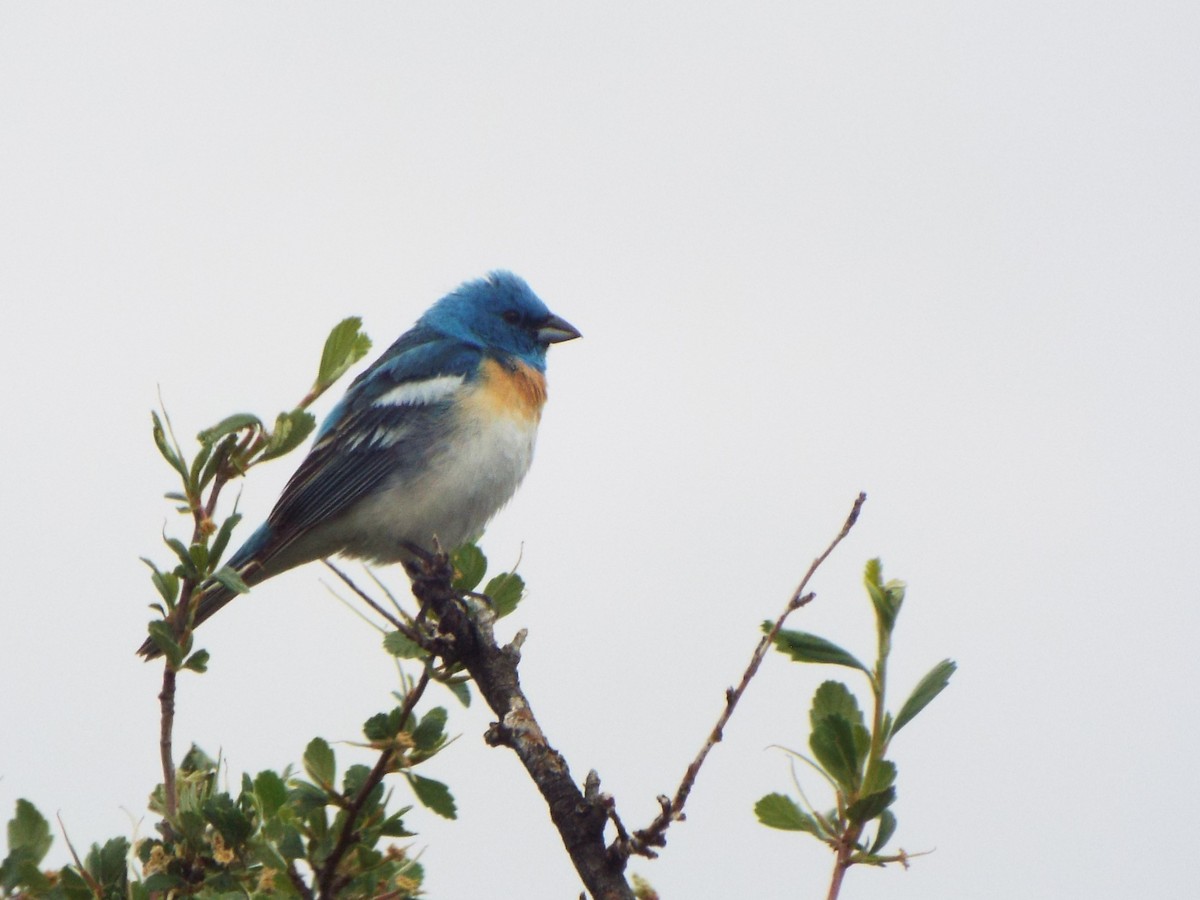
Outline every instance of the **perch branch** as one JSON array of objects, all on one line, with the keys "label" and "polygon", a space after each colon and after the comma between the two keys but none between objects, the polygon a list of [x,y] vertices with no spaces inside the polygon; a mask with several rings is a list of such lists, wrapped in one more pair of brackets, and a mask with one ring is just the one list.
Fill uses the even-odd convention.
[{"label": "perch branch", "polygon": [[572,778],[565,758],[548,743],[520,686],[517,671],[520,655],[516,643],[499,647],[492,631],[493,614],[485,607],[469,613],[452,584],[453,571],[445,554],[434,554],[410,566],[414,594],[423,609],[431,610],[437,617],[439,631],[447,638],[440,654],[449,662],[463,664],[497,718],[484,737],[490,745],[512,748],[547,803],[552,821],[587,891],[597,900],[633,900],[633,893],[624,876],[624,858],[611,857],[604,843],[604,833],[610,810],[597,791],[582,792]]}]

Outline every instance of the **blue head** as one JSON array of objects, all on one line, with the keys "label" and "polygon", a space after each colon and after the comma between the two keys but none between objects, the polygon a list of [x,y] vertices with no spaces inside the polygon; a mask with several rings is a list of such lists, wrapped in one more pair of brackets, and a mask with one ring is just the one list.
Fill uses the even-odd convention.
[{"label": "blue head", "polygon": [[465,283],[440,300],[423,315],[418,323],[446,335],[494,351],[515,356],[540,370],[544,369],[548,344],[579,338],[580,333],[566,321],[554,315],[521,278],[507,271],[494,271],[485,278]]}]

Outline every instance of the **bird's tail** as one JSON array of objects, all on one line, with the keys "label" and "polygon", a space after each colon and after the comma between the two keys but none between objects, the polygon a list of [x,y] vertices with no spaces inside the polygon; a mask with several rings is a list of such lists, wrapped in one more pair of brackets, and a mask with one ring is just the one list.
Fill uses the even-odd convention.
[{"label": "bird's tail", "polygon": [[[272,532],[269,524],[264,523],[239,549],[229,560],[228,567],[237,572],[247,586],[257,585],[279,569],[267,569],[265,564],[275,553],[271,540]],[[200,587],[198,595],[193,597],[193,628],[204,622],[237,596],[237,592],[228,588],[215,579],[209,579]],[[158,658],[163,654],[149,637],[136,652],[147,660]]]},{"label": "bird's tail", "polygon": [[[236,597],[237,593],[231,590],[215,580],[210,580],[203,587],[198,598],[194,603],[193,628],[200,625]],[[161,656],[162,652],[150,637],[144,642],[136,652],[147,660],[152,660]]]}]

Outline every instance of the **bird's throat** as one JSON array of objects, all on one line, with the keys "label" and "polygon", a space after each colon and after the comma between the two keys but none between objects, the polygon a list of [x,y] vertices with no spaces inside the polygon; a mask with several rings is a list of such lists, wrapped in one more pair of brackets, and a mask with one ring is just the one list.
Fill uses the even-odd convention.
[{"label": "bird's throat", "polygon": [[499,416],[505,415],[529,421],[538,421],[547,396],[545,378],[543,374],[524,363],[517,361],[511,368],[493,359],[486,359],[481,366],[478,400],[488,407],[491,414]]}]

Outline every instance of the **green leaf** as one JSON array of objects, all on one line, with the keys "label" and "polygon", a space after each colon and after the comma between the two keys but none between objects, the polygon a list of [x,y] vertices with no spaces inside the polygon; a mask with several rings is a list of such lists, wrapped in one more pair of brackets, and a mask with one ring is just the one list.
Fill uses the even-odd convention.
[{"label": "green leaf", "polygon": [[157,447],[164,458],[180,475],[186,483],[188,477],[188,470],[180,456],[168,441],[163,424],[157,413],[152,411],[153,431],[153,438]]},{"label": "green leaf", "polygon": [[218,767],[217,761],[210,757],[198,745],[192,744],[178,767],[181,773],[193,773],[198,772],[215,773]]},{"label": "green leaf", "polygon": [[53,840],[48,823],[33,804],[24,799],[18,799],[14,816],[7,824],[7,839],[10,855],[20,850],[23,857],[35,865],[39,864],[49,850]]},{"label": "green leaf", "polygon": [[192,461],[187,481],[187,483],[192,491],[197,494],[200,489],[200,482],[199,480],[201,471],[211,460],[213,449],[205,444],[200,449],[195,457]]},{"label": "green leaf", "polygon": [[174,888],[183,887],[187,884],[181,877],[160,871],[150,875],[143,883],[146,890],[153,893],[169,891]]},{"label": "green leaf", "polygon": [[302,838],[298,829],[291,825],[284,825],[280,838],[277,843],[279,853],[286,859],[290,861],[303,857],[305,853]]},{"label": "green leaf", "polygon": [[274,428],[268,437],[266,445],[258,460],[265,461],[283,456],[300,445],[315,428],[316,421],[314,416],[305,411],[297,409],[289,412],[281,413],[277,416]]},{"label": "green leaf", "polygon": [[902,581],[893,580],[886,583],[882,583],[882,563],[877,557],[867,563],[864,573],[864,582],[875,610],[877,619],[881,628],[885,633],[890,634],[893,629],[905,595],[906,586]]},{"label": "green leaf", "polygon": [[776,829],[806,832],[820,836],[820,828],[814,819],[800,808],[790,797],[776,792],[763,797],[755,804],[754,811],[759,821],[764,825]]},{"label": "green leaf", "polygon": [[380,828],[381,835],[393,837],[410,837],[415,836],[415,833],[408,831],[405,827],[402,820],[402,816],[408,812],[413,807],[409,806],[391,815],[381,823]]},{"label": "green leaf", "polygon": [[897,772],[895,764],[888,760],[879,760],[876,764],[870,767],[864,780],[862,791],[864,795],[875,793],[886,789],[894,783]]},{"label": "green leaf", "polygon": [[343,779],[343,792],[345,796],[350,797],[358,793],[365,784],[371,770],[367,766],[360,764],[354,764],[349,767],[346,772]]},{"label": "green leaf", "polygon": [[179,816],[179,829],[187,840],[197,845],[202,841],[204,833],[207,828],[204,818],[198,813],[194,811],[185,811],[181,810]]},{"label": "green leaf", "polygon": [[175,573],[188,578],[197,579],[202,575],[196,568],[188,547],[181,540],[164,535],[163,539],[165,544],[174,552],[180,564]]},{"label": "green leaf", "polygon": [[[349,767],[343,779],[343,795],[348,798],[357,797],[365,786],[372,770],[365,765],[357,764]],[[370,817],[374,809],[379,806],[384,794],[384,787],[383,783],[377,783],[368,794],[362,805],[363,817]]]},{"label": "green leaf", "polygon": [[233,530],[242,518],[241,514],[234,512],[225,519],[214,538],[210,552],[210,558],[214,565],[219,562],[228,544]]},{"label": "green leaf", "polygon": [[444,740],[444,732],[448,714],[446,708],[436,707],[422,717],[419,725],[413,730],[411,735],[416,749],[424,751],[432,750]]},{"label": "green leaf", "polygon": [[523,598],[525,584],[522,578],[515,573],[502,573],[490,579],[483,591],[490,599],[497,618],[502,618],[513,612],[518,604]]},{"label": "green leaf", "polygon": [[857,788],[861,780],[863,768],[870,749],[871,737],[854,696],[844,684],[834,681],[826,681],[815,690],[810,711],[810,721],[813,731],[810,745],[827,771],[846,790]]},{"label": "green leaf", "polygon": [[485,556],[478,546],[472,543],[468,543],[456,548],[451,554],[451,562],[454,572],[452,583],[454,590],[462,592],[474,590],[478,585],[486,573],[487,562]]},{"label": "green leaf", "polygon": [[306,748],[303,758],[303,764],[308,775],[320,786],[327,789],[334,785],[336,776],[336,766],[334,754],[328,743],[321,738],[317,737],[310,741]]},{"label": "green leaf", "polygon": [[188,555],[196,572],[202,574],[207,572],[208,566],[208,549],[206,545],[202,543],[193,543],[188,549]]},{"label": "green leaf", "polygon": [[897,820],[893,812],[889,808],[880,813],[877,834],[869,852],[873,854],[880,852],[894,834],[897,826]]},{"label": "green leaf", "polygon": [[167,604],[168,608],[173,608],[179,592],[180,579],[172,573],[165,573],[159,570],[153,561],[145,557],[140,558],[152,571],[152,581],[159,593]]},{"label": "green leaf", "polygon": [[294,809],[302,816],[306,816],[315,811],[322,810],[328,801],[327,792],[321,788],[306,781],[293,778],[290,782],[289,801]]},{"label": "green leaf", "polygon": [[192,654],[183,664],[182,668],[194,671],[199,673],[203,673],[207,671],[207,665],[210,658],[210,654],[207,650],[201,649]]},{"label": "green leaf", "polygon": [[398,721],[397,710],[387,713],[378,713],[370,717],[363,725],[364,736],[370,741],[385,741],[395,736],[401,728]]},{"label": "green leaf", "polygon": [[183,648],[177,642],[171,627],[168,623],[162,620],[156,620],[148,623],[147,629],[154,646],[167,658],[173,669],[177,670],[182,665],[184,654]]},{"label": "green leaf", "polygon": [[467,681],[448,681],[444,683],[463,707],[469,707],[471,702],[471,695],[469,685]]},{"label": "green leaf", "polygon": [[821,684],[814,693],[810,714],[810,723],[815,728],[824,717],[839,716],[852,725],[864,726],[864,720],[855,697],[845,685],[840,682],[829,680]]},{"label": "green leaf", "polygon": [[947,659],[937,664],[918,684],[897,714],[891,732],[892,736],[926,707],[938,694],[948,686],[949,680],[957,668],[956,663]]},{"label": "green leaf", "polygon": [[195,488],[199,490],[206,488],[226,465],[237,446],[238,440],[236,435],[227,435],[212,451],[209,458],[200,472],[198,480],[193,481]]},{"label": "green leaf", "polygon": [[815,724],[810,736],[810,746],[818,761],[834,781],[845,791],[852,792],[858,788],[861,776],[860,767],[862,761],[852,725],[839,715],[829,715]]},{"label": "green leaf", "polygon": [[253,825],[247,817],[234,803],[228,794],[223,793],[209,798],[202,804],[201,811],[206,820],[217,829],[230,847],[240,847],[253,833]]},{"label": "green leaf", "polygon": [[92,900],[95,896],[91,888],[75,868],[70,865],[61,869],[59,873],[62,895],[73,900]]},{"label": "green leaf", "polygon": [[780,630],[775,639],[775,645],[779,651],[788,655],[796,662],[832,664],[854,668],[870,675],[870,670],[849,653],[826,639],[806,632],[787,630]]},{"label": "green leaf", "polygon": [[201,443],[210,447],[222,438],[247,428],[263,428],[263,424],[257,416],[247,413],[237,413],[229,416],[210,428],[201,431],[197,437]]},{"label": "green leaf", "polygon": [[873,558],[866,563],[864,570],[864,582],[870,585],[882,586],[882,563],[880,558]]},{"label": "green leaf", "polygon": [[[52,886],[50,880],[29,857],[25,851],[14,850],[6,856],[0,866],[0,896],[33,897],[49,896],[48,892]],[[13,890],[22,887],[26,892]]]},{"label": "green leaf", "polygon": [[894,802],[896,795],[895,787],[889,787],[885,790],[868,795],[853,803],[847,809],[847,816],[851,822],[857,823],[869,821],[878,816]]},{"label": "green leaf", "polygon": [[265,770],[258,774],[254,780],[254,793],[256,797],[258,807],[264,819],[270,819],[286,804],[288,797],[288,790],[282,778],[276,772]]},{"label": "green leaf", "polygon": [[385,650],[393,656],[403,659],[410,659],[421,658],[426,652],[416,643],[399,631],[394,631],[386,634],[383,642]]},{"label": "green leaf", "polygon": [[457,818],[455,802],[447,786],[441,782],[409,773],[405,774],[415,794],[422,804],[440,816],[452,820]]},{"label": "green leaf", "polygon": [[[251,845],[255,856],[264,868],[254,871],[258,881],[257,890],[249,894],[249,898],[260,898],[280,896],[296,896],[293,892],[295,887],[286,873],[290,863],[278,850],[278,842],[254,841]],[[237,900],[241,900],[247,896],[243,894]]]},{"label": "green leaf", "polygon": [[129,841],[123,837],[117,837],[106,842],[103,847],[93,844],[85,860],[85,867],[97,882],[109,888],[121,888],[121,894],[127,879],[127,861],[130,849]]},{"label": "green leaf", "polygon": [[240,594],[248,593],[250,589],[238,572],[227,564],[212,574],[212,579],[231,591]]},{"label": "green leaf", "polygon": [[318,393],[326,389],[369,352],[372,344],[368,336],[361,332],[361,317],[347,317],[332,329],[325,343],[314,388]]}]

